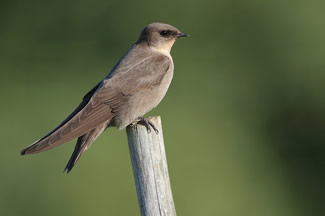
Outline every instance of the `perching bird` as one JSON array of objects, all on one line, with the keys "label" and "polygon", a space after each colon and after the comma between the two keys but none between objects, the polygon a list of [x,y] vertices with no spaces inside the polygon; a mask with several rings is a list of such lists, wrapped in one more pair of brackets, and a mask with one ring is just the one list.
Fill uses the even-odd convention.
[{"label": "perching bird", "polygon": [[67,142],[73,139],[78,138],[74,151],[64,171],[70,172],[84,151],[88,149],[95,140],[107,127],[114,126],[122,129],[139,119],[144,124],[150,133],[150,126],[157,132],[156,127],[147,119],[142,116],[158,105],[165,95],[171,82],[173,75],[174,66],[170,51],[177,38],[189,36],[186,34],[182,33],[176,28],[170,25],[161,23],[154,23],[145,27],[142,31],[138,39],[121,58],[106,77],[86,94],[77,108],[58,126],[45,136],[21,151],[21,155],[39,153],[51,149]]}]

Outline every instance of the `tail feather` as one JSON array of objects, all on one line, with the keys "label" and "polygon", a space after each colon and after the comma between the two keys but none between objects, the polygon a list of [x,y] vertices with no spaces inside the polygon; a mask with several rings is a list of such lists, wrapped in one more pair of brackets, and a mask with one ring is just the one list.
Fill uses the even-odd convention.
[{"label": "tail feather", "polygon": [[85,151],[82,147],[85,142],[88,139],[85,137],[88,137],[87,134],[84,135],[78,138],[76,145],[71,157],[70,158],[63,172],[67,171],[67,173],[69,173],[76,163],[79,158],[80,158],[81,154]]},{"label": "tail feather", "polygon": [[84,152],[88,149],[100,134],[108,127],[109,121],[108,121],[106,122],[105,122],[96,128],[86,134],[83,135],[78,138],[75,148],[63,172],[65,172],[69,173],[75,165],[83,153]]}]

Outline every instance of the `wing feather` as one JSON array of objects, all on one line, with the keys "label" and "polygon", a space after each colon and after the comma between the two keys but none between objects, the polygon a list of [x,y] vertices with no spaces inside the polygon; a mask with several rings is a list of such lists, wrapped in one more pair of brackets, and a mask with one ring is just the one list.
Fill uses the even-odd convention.
[{"label": "wing feather", "polygon": [[[63,125],[55,130],[51,133],[43,138],[37,141],[28,147],[21,151],[21,154],[31,154],[40,152],[48,150],[60,145],[71,140],[81,136],[87,133],[101,124],[113,118],[115,114],[111,108],[104,103],[102,103],[103,99],[102,97],[97,97],[93,95],[93,96],[86,105]],[[113,98],[118,101],[124,101],[128,98],[121,94],[117,94],[116,92],[111,89],[105,88],[106,92],[106,97]],[[100,93],[101,89],[98,90]]]}]

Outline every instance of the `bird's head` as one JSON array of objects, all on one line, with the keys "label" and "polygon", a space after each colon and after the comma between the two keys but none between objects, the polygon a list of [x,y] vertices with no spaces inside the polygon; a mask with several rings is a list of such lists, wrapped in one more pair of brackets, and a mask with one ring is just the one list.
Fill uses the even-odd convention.
[{"label": "bird's head", "polygon": [[142,31],[137,42],[138,43],[147,43],[148,46],[159,51],[166,52],[170,52],[171,48],[176,40],[181,37],[188,37],[189,35],[182,33],[175,27],[167,24],[161,23],[153,23],[148,25],[147,25]]}]

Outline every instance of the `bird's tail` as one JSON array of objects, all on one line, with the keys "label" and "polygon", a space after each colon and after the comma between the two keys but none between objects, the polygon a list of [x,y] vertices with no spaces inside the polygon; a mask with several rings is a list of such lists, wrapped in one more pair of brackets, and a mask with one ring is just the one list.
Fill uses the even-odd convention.
[{"label": "bird's tail", "polygon": [[83,153],[84,152],[88,149],[100,134],[108,127],[109,121],[103,123],[94,129],[87,133],[79,137],[76,144],[75,148],[63,172],[65,172],[69,173],[77,162]]}]

